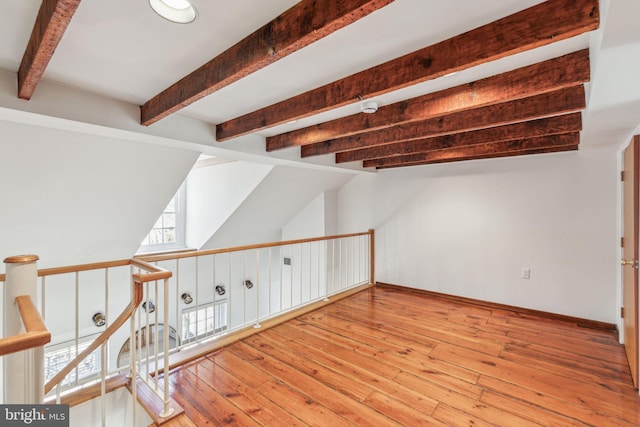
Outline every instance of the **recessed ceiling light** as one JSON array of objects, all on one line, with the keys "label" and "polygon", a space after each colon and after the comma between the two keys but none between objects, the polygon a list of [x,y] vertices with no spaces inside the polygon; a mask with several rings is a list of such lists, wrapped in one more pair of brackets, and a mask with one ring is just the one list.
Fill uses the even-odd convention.
[{"label": "recessed ceiling light", "polygon": [[194,21],[197,16],[197,9],[187,0],[149,0],[150,5],[155,12],[162,17],[172,22],[186,24]]}]

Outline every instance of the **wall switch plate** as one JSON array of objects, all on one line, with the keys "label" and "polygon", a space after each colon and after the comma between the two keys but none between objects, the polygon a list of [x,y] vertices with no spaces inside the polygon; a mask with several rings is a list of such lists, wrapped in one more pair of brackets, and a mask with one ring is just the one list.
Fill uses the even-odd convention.
[{"label": "wall switch plate", "polygon": [[531,270],[528,268],[522,268],[521,273],[521,278],[524,279],[530,279]]}]

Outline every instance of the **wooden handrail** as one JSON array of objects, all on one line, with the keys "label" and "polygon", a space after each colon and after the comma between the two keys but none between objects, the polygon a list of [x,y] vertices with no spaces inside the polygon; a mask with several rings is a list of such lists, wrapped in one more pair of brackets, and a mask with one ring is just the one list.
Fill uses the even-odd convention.
[{"label": "wooden handrail", "polygon": [[134,260],[140,260],[150,262],[154,262],[168,260],[173,260],[181,258],[185,258],[232,252],[237,252],[246,250],[259,249],[279,246],[283,246],[319,241],[331,240],[335,239],[370,235],[369,231],[365,232],[337,235],[319,237],[266,243],[248,245],[235,247],[198,251],[194,251],[157,255],[146,255],[135,257]]},{"label": "wooden handrail", "polygon": [[142,301],[143,297],[143,291],[142,282],[138,281],[134,281],[133,298],[129,304],[112,324],[109,325],[106,330],[72,361],[53,377],[50,381],[45,384],[45,394],[47,394],[54,386],[60,382],[83,360],[105,342],[130,318]]},{"label": "wooden handrail", "polygon": [[[129,304],[113,323],[109,325],[105,331],[72,361],[54,376],[45,386],[45,395],[60,382],[83,360],[104,343],[130,318],[141,303],[143,298],[143,283],[170,278],[173,272],[152,264],[151,262],[242,251],[337,239],[361,236],[370,236],[373,242],[373,231],[365,232],[265,243],[201,251],[192,251],[168,254],[141,256],[130,259],[53,268],[38,270],[38,276],[45,276],[132,265],[147,271],[146,273],[137,273],[132,275],[134,283],[133,297]],[[29,301],[24,301],[19,296],[16,300],[21,311],[34,309],[36,314],[23,317],[27,333],[16,336],[0,339],[0,355],[6,354],[46,344],[51,341],[51,336],[30,298],[25,296]],[[5,281],[5,275],[1,274],[0,281]],[[373,267],[370,275],[373,279]],[[44,333],[40,328],[44,328]]]},{"label": "wooden handrail", "polygon": [[30,297],[26,295],[17,296],[15,301],[21,316],[26,332],[24,333],[0,339],[0,356],[38,347],[43,346],[51,341],[51,334],[47,328],[41,316]]},{"label": "wooden handrail", "polygon": [[[125,266],[131,264],[146,270],[151,273],[139,273],[133,275],[134,280],[144,282],[158,280],[171,277],[172,272],[139,259],[127,259],[104,262],[75,265],[38,270],[38,277],[79,272],[100,269]],[[1,282],[4,275],[0,275]]]},{"label": "wooden handrail", "polygon": [[30,296],[26,295],[17,296],[15,301],[22,318],[23,323],[27,332],[48,332],[47,327],[40,313],[33,302]]},{"label": "wooden handrail", "polygon": [[122,260],[118,260],[105,262],[85,264],[68,266],[44,269],[38,270],[38,276],[45,276],[78,272],[99,269],[103,269],[107,268],[125,266],[131,264],[131,259],[124,259]]},{"label": "wooden handrail", "polygon": [[[74,273],[76,272],[124,266],[131,264],[131,259],[124,259],[122,260],[118,260],[105,262],[84,264],[42,269],[38,270],[37,274],[39,277],[62,274]],[[0,274],[0,282],[6,281],[6,274]]]},{"label": "wooden handrail", "polygon": [[166,279],[172,276],[172,272],[141,260],[133,259],[71,266],[40,270],[37,275],[42,276],[61,274],[123,266],[131,264],[149,272],[147,273],[137,273],[132,275],[134,283],[133,294],[133,298],[129,304],[112,324],[109,325],[106,330],[49,381],[45,385],[45,394],[47,393],[60,382],[83,360],[103,344],[130,318],[142,301],[143,297],[143,283],[157,280]]},{"label": "wooden handrail", "polygon": [[135,258],[131,260],[131,264],[140,268],[147,270],[150,273],[137,273],[132,275],[134,281],[138,281],[142,283],[158,280],[167,279],[172,276],[172,272],[163,268],[157,266],[144,261],[140,259],[135,259]]},{"label": "wooden handrail", "polygon": [[[169,260],[222,253],[236,252],[246,250],[257,249],[303,243],[369,235],[369,231],[365,232],[326,236],[313,238],[299,239],[285,241],[264,243],[233,247],[200,251],[187,251],[156,255],[143,255],[128,259],[68,266],[43,269],[38,270],[38,277],[53,275],[72,273],[76,272],[107,268],[124,266],[132,264],[154,273],[162,271],[168,271],[148,263],[158,261]],[[0,282],[5,281],[5,274],[0,274]],[[166,278],[164,277],[158,277],[144,281],[151,281]]]},{"label": "wooden handrail", "polygon": [[162,272],[148,273],[137,273],[132,275],[134,281],[138,281],[142,283],[165,279],[169,278],[173,275],[171,271],[166,270]]}]

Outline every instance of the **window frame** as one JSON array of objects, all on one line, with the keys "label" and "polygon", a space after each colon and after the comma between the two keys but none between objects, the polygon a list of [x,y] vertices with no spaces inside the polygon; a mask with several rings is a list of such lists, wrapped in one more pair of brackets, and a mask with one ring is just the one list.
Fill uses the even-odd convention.
[{"label": "window frame", "polygon": [[172,250],[186,249],[186,199],[187,193],[185,184],[183,184],[173,196],[161,214],[156,220],[153,225],[157,223],[165,213],[172,200],[175,199],[174,209],[175,219],[175,242],[169,243],[143,244],[149,240],[150,235],[155,228],[153,226],[149,232],[144,238],[136,254],[167,251]]},{"label": "window frame", "polygon": [[[182,345],[190,344],[205,339],[209,337],[213,338],[225,334],[229,329],[229,307],[227,299],[223,299],[197,305],[198,306],[184,308],[181,313],[180,337]],[[207,323],[210,319],[213,322],[211,329]],[[211,309],[211,317],[207,317],[207,310]],[[204,326],[204,331],[200,330],[200,325]],[[192,333],[192,327],[196,331]],[[219,320],[221,324],[217,324]]]},{"label": "window frame", "polygon": [[[76,358],[78,354],[85,350],[101,334],[97,333],[62,342],[45,346],[44,351],[44,366],[45,382],[52,378],[71,361]],[[79,364],[77,368],[72,370],[63,380],[60,384],[60,388],[63,390],[76,387],[99,378],[102,371],[102,356],[101,347],[98,347]],[[60,353],[60,363],[54,362],[53,366],[47,363],[49,359],[56,359],[56,353]],[[88,361],[92,362],[96,365],[91,369],[86,369]]]}]

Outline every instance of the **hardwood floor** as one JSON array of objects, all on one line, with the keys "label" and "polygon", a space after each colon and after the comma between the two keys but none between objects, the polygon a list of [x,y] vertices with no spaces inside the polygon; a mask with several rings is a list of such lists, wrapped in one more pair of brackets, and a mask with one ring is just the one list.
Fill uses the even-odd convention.
[{"label": "hardwood floor", "polygon": [[640,426],[640,398],[633,387],[623,348],[618,344],[614,333],[583,328],[569,322],[542,318],[385,288],[376,287],[238,342],[173,371],[170,376],[173,397],[196,425],[287,426],[305,425],[336,426],[346,425],[379,426],[395,425],[502,426]]}]

